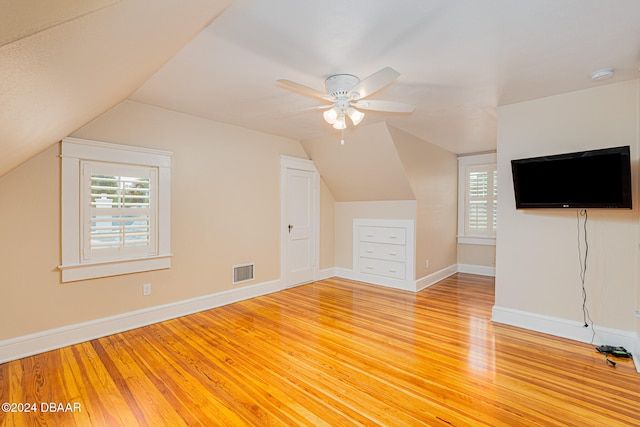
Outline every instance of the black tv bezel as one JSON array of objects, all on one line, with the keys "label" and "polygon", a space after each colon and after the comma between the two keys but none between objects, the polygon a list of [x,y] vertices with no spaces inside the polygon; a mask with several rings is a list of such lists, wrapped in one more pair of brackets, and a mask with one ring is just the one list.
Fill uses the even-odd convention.
[{"label": "black tv bezel", "polygon": [[[630,164],[630,146],[615,147],[551,155],[511,160],[512,174],[516,207],[516,209],[622,209],[632,209],[631,169]],[[541,162],[569,159],[591,156],[607,155],[610,154],[620,154],[628,160],[623,162],[621,167],[622,181],[622,201],[619,203],[597,203],[575,202],[571,203],[553,202],[542,202],[538,203],[526,202],[522,202],[520,195],[519,180],[515,170],[519,164],[534,162]]]}]

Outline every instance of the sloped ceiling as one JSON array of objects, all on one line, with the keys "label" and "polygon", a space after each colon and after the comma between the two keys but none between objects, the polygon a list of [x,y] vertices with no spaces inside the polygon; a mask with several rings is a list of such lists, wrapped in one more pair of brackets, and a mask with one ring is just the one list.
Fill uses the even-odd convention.
[{"label": "sloped ceiling", "polygon": [[40,0],[5,0],[0,2],[3,18],[0,30],[0,46],[12,42],[71,20],[123,0],[87,0],[83,1],[73,0],[58,0],[54,1]]},{"label": "sloped ceiling", "polygon": [[336,202],[351,201],[415,200],[415,196],[409,182],[386,123],[381,122],[361,126],[344,133],[345,144],[343,146],[334,136],[330,135],[307,140],[301,142],[305,151],[313,161]]},{"label": "sloped ceiling", "polygon": [[0,134],[0,176],[109,109],[126,98],[229,5],[232,0],[128,0],[124,1],[104,0],[10,0],[0,2]]},{"label": "sloped ceiling", "polygon": [[[363,78],[388,65],[402,73],[395,82],[374,94],[372,98],[412,103],[418,106],[413,114],[367,113],[362,125],[385,122],[440,147],[458,154],[496,149],[496,106],[637,78],[640,59],[640,0],[349,0],[300,1],[291,0],[0,0],[0,176],[126,98],[176,111],[299,140],[328,136],[337,139],[340,134],[323,122],[319,111],[290,112],[318,105],[320,101],[279,87],[276,79],[289,79],[322,91],[325,77],[337,73],[351,73]],[[594,84],[589,77],[593,70],[615,67],[615,78]]]}]

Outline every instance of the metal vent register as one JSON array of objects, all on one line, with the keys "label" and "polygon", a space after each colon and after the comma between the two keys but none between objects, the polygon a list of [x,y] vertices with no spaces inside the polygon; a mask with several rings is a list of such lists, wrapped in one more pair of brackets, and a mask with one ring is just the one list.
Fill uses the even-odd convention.
[{"label": "metal vent register", "polygon": [[240,265],[233,267],[233,284],[236,284],[252,280],[254,279],[254,271],[255,263]]}]

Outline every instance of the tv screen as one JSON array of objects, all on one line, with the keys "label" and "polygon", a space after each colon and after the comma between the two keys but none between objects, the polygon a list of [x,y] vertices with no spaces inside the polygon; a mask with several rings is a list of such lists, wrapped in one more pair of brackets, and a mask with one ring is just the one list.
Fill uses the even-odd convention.
[{"label": "tv screen", "polygon": [[621,208],[632,209],[630,155],[629,146],[611,148],[515,160],[511,161],[516,203],[516,209],[533,208]]}]

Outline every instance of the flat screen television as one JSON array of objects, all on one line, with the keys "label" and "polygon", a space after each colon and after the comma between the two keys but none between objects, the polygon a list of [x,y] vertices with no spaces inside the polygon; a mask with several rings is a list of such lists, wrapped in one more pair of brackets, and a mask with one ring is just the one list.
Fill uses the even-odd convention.
[{"label": "flat screen television", "polygon": [[514,160],[511,161],[516,203],[516,209],[537,208],[609,208],[632,209],[630,154],[629,146],[618,147]]}]

